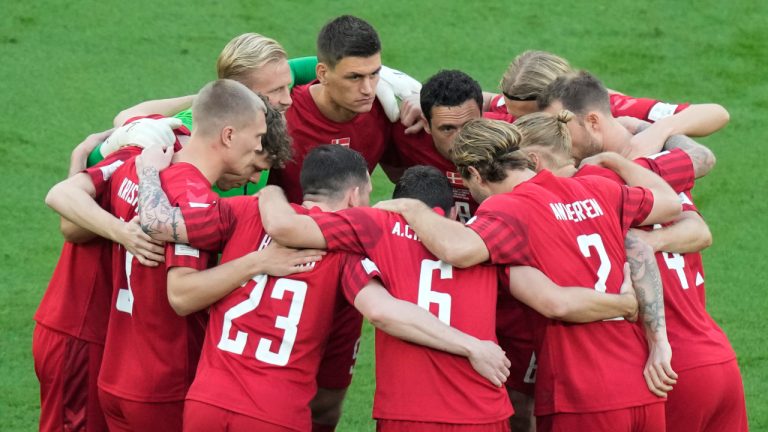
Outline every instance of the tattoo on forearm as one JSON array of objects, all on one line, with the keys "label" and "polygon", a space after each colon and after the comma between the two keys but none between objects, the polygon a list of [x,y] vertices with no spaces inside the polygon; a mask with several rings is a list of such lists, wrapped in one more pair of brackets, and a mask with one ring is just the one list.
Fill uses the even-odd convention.
[{"label": "tattoo on forearm", "polygon": [[670,150],[679,148],[686,152],[692,160],[695,174],[698,178],[703,171],[705,173],[712,169],[715,163],[714,154],[707,148],[688,137],[684,135],[672,135],[667,140],[665,144],[665,149]]},{"label": "tattoo on forearm", "polygon": [[138,212],[140,217],[142,230],[149,235],[164,240],[170,240],[176,242],[182,241],[180,237],[180,228],[183,223],[183,219],[179,208],[171,205],[161,186],[158,169],[146,167],[139,174],[139,197]]},{"label": "tattoo on forearm", "polygon": [[657,263],[652,248],[645,244],[630,232],[625,239],[625,246],[627,253],[627,260],[630,265],[632,281],[637,295],[638,306],[647,332],[653,333],[666,329],[662,283]]}]

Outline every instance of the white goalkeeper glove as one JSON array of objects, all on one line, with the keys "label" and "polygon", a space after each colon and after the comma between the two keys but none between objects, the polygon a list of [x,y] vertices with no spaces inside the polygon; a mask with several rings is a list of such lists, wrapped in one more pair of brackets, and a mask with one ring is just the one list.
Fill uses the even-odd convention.
[{"label": "white goalkeeper glove", "polygon": [[143,118],[122,126],[116,129],[104,142],[100,148],[101,155],[105,157],[111,153],[125,146],[137,146],[143,148],[158,146],[165,148],[174,146],[176,138],[173,129],[180,128],[183,124],[181,120],[176,118],[165,118],[159,119]]},{"label": "white goalkeeper glove", "polygon": [[400,111],[400,104],[402,100],[409,96],[418,95],[422,87],[420,82],[406,74],[395,69],[382,65],[379,75],[381,76],[376,89],[376,94],[387,116],[391,122],[395,122],[399,119]]}]

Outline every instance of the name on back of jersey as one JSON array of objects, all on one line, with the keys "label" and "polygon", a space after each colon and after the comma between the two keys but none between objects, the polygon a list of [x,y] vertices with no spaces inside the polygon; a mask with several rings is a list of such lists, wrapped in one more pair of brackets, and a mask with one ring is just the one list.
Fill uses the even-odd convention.
[{"label": "name on back of jersey", "polygon": [[593,219],[601,216],[604,214],[597,201],[591,198],[584,200],[577,201],[570,203],[550,203],[549,205],[556,219],[560,221],[565,221],[580,222],[589,219]]},{"label": "name on back of jersey", "polygon": [[408,224],[402,224],[398,221],[396,221],[391,231],[391,234],[394,235],[417,241],[420,241],[417,236],[415,232],[412,230]]},{"label": "name on back of jersey", "polygon": [[138,199],[138,185],[126,177],[121,184],[118,191],[118,196],[125,201],[132,207],[136,206]]}]

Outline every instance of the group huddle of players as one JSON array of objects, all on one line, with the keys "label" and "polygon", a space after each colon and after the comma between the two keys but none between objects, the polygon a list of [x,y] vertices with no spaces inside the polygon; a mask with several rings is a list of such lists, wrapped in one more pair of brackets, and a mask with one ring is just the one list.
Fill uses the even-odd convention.
[{"label": "group huddle of players", "polygon": [[[62,215],[61,230],[67,241],[35,318],[33,354],[41,392],[40,430],[187,431],[334,431],[354,368],[363,316],[376,327],[376,388],[373,413],[380,431],[746,431],[747,423],[742,383],[735,354],[723,332],[706,312],[701,251],[711,243],[710,231],[692,201],[691,188],[715,166],[712,152],[687,137],[709,135],[728,123],[728,113],[717,104],[673,104],[627,96],[606,88],[596,77],[547,52],[528,51],[515,58],[501,79],[501,95],[484,93],[476,81],[461,71],[440,71],[422,84],[381,64],[381,45],[376,31],[359,17],[341,16],[323,26],[317,40],[317,57],[290,60],[276,41],[251,32],[232,39],[218,58],[219,78],[192,96],[145,102],[118,114],[115,129],[91,135],[73,151],[70,177],[51,188],[45,202]],[[395,184],[394,199],[370,207],[371,172],[379,164]],[[86,168],[87,158],[102,160]]]}]

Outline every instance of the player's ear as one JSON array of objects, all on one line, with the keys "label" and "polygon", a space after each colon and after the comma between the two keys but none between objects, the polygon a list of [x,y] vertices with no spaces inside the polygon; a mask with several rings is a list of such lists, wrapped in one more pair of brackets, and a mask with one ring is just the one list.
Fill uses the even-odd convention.
[{"label": "player's ear", "polygon": [[536,152],[529,151],[526,156],[532,161],[535,166],[535,171],[538,172],[542,169],[544,168],[541,164],[541,160]]},{"label": "player's ear", "polygon": [[585,123],[588,130],[594,133],[598,132],[601,126],[600,117],[598,113],[593,111],[588,113],[585,117]]},{"label": "player's ear", "polygon": [[223,145],[228,148],[232,147],[231,146],[233,133],[234,133],[234,128],[230,126],[225,126],[221,129],[220,136]]},{"label": "player's ear", "polygon": [[470,176],[471,179],[478,183],[482,183],[484,181],[478,170],[475,167],[469,166],[468,169]]},{"label": "player's ear", "polygon": [[318,62],[316,66],[316,76],[318,80],[319,80],[321,84],[325,84],[326,76],[328,69],[327,65],[321,62]]}]

